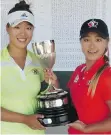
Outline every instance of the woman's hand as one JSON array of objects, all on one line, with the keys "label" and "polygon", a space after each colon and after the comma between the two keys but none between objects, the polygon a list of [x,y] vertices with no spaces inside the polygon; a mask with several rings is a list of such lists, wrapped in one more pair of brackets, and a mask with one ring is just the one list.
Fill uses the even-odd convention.
[{"label": "woman's hand", "polygon": [[57,81],[57,77],[54,73],[54,72],[49,69],[44,69],[44,78],[46,83],[49,83],[49,79],[51,82],[51,84],[55,86]]},{"label": "woman's hand", "polygon": [[87,125],[85,124],[81,121],[78,120],[74,122],[67,125],[72,127],[73,127],[73,128],[78,130],[82,132],[85,132],[85,129]]},{"label": "woman's hand", "polygon": [[35,130],[45,130],[46,128],[42,125],[41,124],[38,120],[38,118],[42,118],[45,116],[38,114],[34,114],[36,115],[28,115],[24,117],[24,122],[22,122],[31,128]]}]

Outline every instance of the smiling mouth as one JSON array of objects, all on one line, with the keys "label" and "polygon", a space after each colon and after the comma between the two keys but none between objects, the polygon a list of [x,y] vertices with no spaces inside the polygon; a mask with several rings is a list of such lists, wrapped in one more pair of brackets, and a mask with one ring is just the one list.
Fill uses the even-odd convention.
[{"label": "smiling mouth", "polygon": [[22,39],[24,38],[18,38],[16,39],[20,42],[26,42],[27,39],[26,38]]},{"label": "smiling mouth", "polygon": [[88,51],[88,53],[93,54],[97,53],[99,51]]}]

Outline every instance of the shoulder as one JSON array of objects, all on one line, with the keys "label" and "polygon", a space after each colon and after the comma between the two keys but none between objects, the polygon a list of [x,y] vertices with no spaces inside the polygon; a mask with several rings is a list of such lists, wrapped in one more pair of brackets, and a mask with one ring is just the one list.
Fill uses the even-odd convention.
[{"label": "shoulder", "polygon": [[81,71],[82,73],[82,69],[83,71],[86,66],[86,64],[82,64],[78,66],[75,70],[75,72],[80,72]]},{"label": "shoulder", "polygon": [[104,83],[102,84],[106,84],[111,86],[111,66],[109,67],[107,67],[102,74],[100,78],[102,78],[100,80]]},{"label": "shoulder", "polygon": [[0,50],[0,60],[3,60],[7,58],[7,49],[6,48],[2,48],[4,49]]},{"label": "shoulder", "polygon": [[5,48],[1,50],[0,49],[0,53],[1,57],[3,57],[6,49]]},{"label": "shoulder", "polygon": [[78,73],[79,75],[81,71],[82,73],[82,71],[85,67],[87,65],[84,64],[82,64],[77,67],[76,68],[73,72],[71,76],[71,78],[74,78]]},{"label": "shoulder", "polygon": [[106,68],[103,73],[102,76],[103,77],[107,78],[111,78],[111,66],[110,66]]},{"label": "shoulder", "polygon": [[111,67],[107,67],[109,68],[106,68],[100,78],[100,84],[99,82],[100,86],[99,84],[100,87],[100,91],[101,89],[102,96],[104,99],[105,100],[111,100]]},{"label": "shoulder", "polygon": [[77,67],[75,67],[77,68],[73,71],[72,76],[74,76],[79,73],[83,71],[82,70],[86,67],[86,64],[82,64]]},{"label": "shoulder", "polygon": [[27,50],[28,53],[31,58],[32,58],[36,57],[34,53],[29,50]]}]

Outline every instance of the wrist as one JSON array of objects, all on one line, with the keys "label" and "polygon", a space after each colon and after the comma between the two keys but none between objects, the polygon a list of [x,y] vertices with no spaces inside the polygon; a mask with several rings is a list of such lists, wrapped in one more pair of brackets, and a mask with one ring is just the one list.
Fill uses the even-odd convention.
[{"label": "wrist", "polygon": [[88,126],[87,124],[84,128],[83,132],[86,133],[88,133],[88,129],[87,131]]},{"label": "wrist", "polygon": [[27,122],[27,118],[28,120],[27,115],[23,115],[21,119],[21,123],[26,124]]},{"label": "wrist", "polygon": [[56,79],[53,84],[54,87],[59,88],[59,83],[58,79]]},{"label": "wrist", "polygon": [[92,126],[90,125],[86,125],[84,129],[84,133],[89,133],[94,132],[92,130]]}]

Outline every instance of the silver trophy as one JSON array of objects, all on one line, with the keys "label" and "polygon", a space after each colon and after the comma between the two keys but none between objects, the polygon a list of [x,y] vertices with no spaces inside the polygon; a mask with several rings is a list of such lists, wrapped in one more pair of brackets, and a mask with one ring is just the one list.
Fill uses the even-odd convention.
[{"label": "silver trophy", "polygon": [[[56,54],[55,49],[55,45],[54,40],[46,40],[46,41],[35,43],[32,44],[33,51],[38,58],[40,63],[42,67],[42,68],[46,69],[46,68],[50,70],[51,70],[53,66],[55,63]],[[46,92],[48,93],[48,90],[50,90],[54,92],[58,90],[61,90],[54,87],[54,85],[53,87],[49,78],[49,86],[47,90],[45,91],[44,90],[44,94]]]},{"label": "silver trophy", "polygon": [[[49,85],[47,89],[40,93],[37,97],[37,104],[38,108],[37,113],[43,114],[44,116],[44,118],[39,119],[42,124],[47,127],[56,126],[64,125],[71,122],[76,120],[77,118],[78,117],[72,118],[72,115],[77,114],[76,113],[76,111],[73,111],[72,110],[71,102],[69,93],[68,92],[63,90],[64,89],[58,89],[54,87],[51,83],[50,78],[49,80]],[[54,40],[48,40],[41,42],[37,43],[33,43],[32,45],[33,51],[39,60],[39,61],[41,65],[44,69],[47,68],[51,70],[53,66],[55,63],[56,54],[55,49],[55,44]],[[71,113],[73,112],[73,114]]]}]

